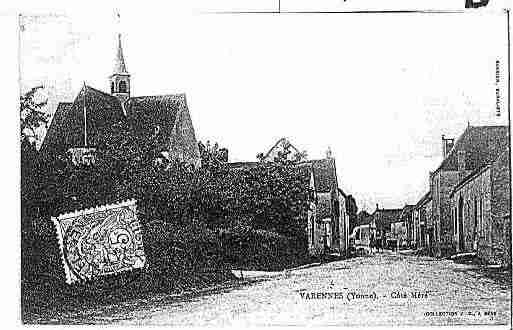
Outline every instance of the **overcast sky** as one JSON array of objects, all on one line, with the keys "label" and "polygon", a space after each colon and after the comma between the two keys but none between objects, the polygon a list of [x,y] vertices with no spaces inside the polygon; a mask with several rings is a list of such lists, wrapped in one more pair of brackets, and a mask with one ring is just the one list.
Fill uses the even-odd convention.
[{"label": "overcast sky", "polygon": [[[377,202],[383,207],[401,207],[406,203],[415,203],[427,190],[428,172],[436,168],[441,159],[441,134],[456,137],[463,132],[469,121],[471,125],[507,124],[506,101],[507,51],[505,14],[498,12],[481,15],[469,13],[453,14],[198,14],[198,8],[121,7],[121,23],[116,23],[115,10],[109,7],[62,12],[57,9],[54,14],[25,17],[20,49],[22,90],[40,83],[45,85],[50,102],[48,111],[53,113],[58,101],[72,101],[84,81],[90,86],[107,91],[107,77],[112,73],[117,33],[122,32],[124,55],[132,80],[132,96],[177,93],[185,93],[198,139],[216,141],[229,149],[230,161],[254,161],[257,153],[266,151],[281,137],[287,137],[298,149],[306,150],[311,158],[323,158],[329,146],[336,160],[340,186],[349,194],[355,195],[359,207],[373,211]],[[496,60],[500,61],[501,117],[495,116]],[[332,1],[337,7],[329,7],[330,0],[323,0],[324,9],[355,9],[341,6],[344,1]],[[451,9],[458,8],[455,1],[443,1]],[[262,1],[262,11],[275,2]],[[292,9],[292,1],[282,1],[282,8],[288,4]],[[212,9],[233,9],[227,6]],[[456,3],[462,7],[463,0]]]}]

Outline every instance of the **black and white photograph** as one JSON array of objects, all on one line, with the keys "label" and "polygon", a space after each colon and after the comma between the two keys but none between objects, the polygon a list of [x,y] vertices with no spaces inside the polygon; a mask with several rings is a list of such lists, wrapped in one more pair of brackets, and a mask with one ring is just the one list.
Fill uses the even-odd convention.
[{"label": "black and white photograph", "polygon": [[511,329],[512,275],[510,81],[510,11],[502,1],[386,1],[352,0],[232,2],[223,0],[189,4],[108,3],[62,8],[27,8],[15,12],[19,73],[16,119],[18,152],[14,158],[19,175],[18,204],[19,295],[20,325],[91,325],[200,327],[293,326],[498,326]]}]

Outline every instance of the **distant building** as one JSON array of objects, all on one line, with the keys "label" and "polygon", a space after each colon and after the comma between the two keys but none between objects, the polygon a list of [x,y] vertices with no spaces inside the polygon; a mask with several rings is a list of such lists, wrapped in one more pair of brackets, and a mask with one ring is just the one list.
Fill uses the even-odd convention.
[{"label": "distant building", "polygon": [[360,251],[370,251],[370,240],[371,236],[377,237],[376,232],[376,225],[373,216],[369,214],[365,211],[361,211],[358,215],[357,220],[354,227],[351,232],[350,237],[354,243],[355,252],[360,253]]},{"label": "distant building", "polygon": [[405,248],[408,246],[407,233],[407,229],[406,225],[404,221],[397,221],[399,222],[395,222],[391,223],[391,229],[390,234],[388,238],[388,246],[390,246],[400,248]]},{"label": "distant building", "polygon": [[198,167],[201,163],[199,151],[192,122],[187,105],[185,94],[175,94],[135,97],[131,95],[131,80],[125,62],[121,45],[121,35],[119,40],[114,70],[109,79],[111,89],[109,94],[85,85],[72,103],[60,103],[57,108],[42,144],[40,151],[43,155],[69,154],[74,163],[94,164],[96,148],[100,142],[101,130],[106,129],[120,122],[137,118],[137,129],[139,134],[158,135],[162,138],[162,156],[169,159],[175,159]]},{"label": "distant building", "polygon": [[326,158],[314,160],[304,160],[304,152],[300,153],[296,147],[292,146],[287,139],[282,138],[266,153],[256,162],[236,162],[228,163],[229,168],[234,169],[254,168],[264,164],[286,159],[297,166],[308,168],[310,189],[312,193],[310,197],[310,207],[305,219],[309,254],[313,256],[320,256],[324,254],[337,254],[341,256],[346,256],[348,252],[349,240],[349,217],[347,207],[347,196],[338,184],[335,159],[331,157],[331,152],[327,153]]},{"label": "distant building", "polygon": [[311,255],[318,256],[324,253],[338,253],[344,256],[347,252],[348,246],[348,226],[349,220],[346,207],[345,199],[346,195],[339,189],[336,171],[335,159],[331,158],[308,161],[307,163],[311,165],[312,174],[311,179],[311,184],[314,190],[313,202],[308,217],[308,241],[309,251]]},{"label": "distant building", "polygon": [[[448,256],[456,250],[454,239],[456,231],[453,220],[451,194],[454,188],[468,175],[490,163],[509,146],[509,126],[469,126],[454,144],[451,140],[443,138],[444,159],[441,164],[434,172],[430,173],[430,190],[432,198],[432,212],[434,243],[435,254],[439,256]],[[451,144],[452,148],[446,147],[447,142]]]},{"label": "distant building", "polygon": [[380,209],[378,205],[376,205],[376,209],[373,214],[373,222],[375,226],[376,230],[376,238],[381,239],[384,244],[384,246],[388,246],[394,240],[392,230],[392,223],[401,222],[401,214],[403,209]]},{"label": "distant building", "polygon": [[510,191],[511,187],[510,164],[510,150],[506,149],[492,162],[477,168],[457,184],[451,192],[453,226],[455,230],[453,239],[455,243],[456,252],[476,252],[480,258],[488,263],[511,266],[511,198]]}]

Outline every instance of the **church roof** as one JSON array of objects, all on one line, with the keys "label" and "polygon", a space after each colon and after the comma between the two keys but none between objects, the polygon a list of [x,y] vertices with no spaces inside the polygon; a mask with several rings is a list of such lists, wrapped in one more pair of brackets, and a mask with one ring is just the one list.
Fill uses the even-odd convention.
[{"label": "church roof", "polygon": [[[166,135],[170,135],[175,124],[179,110],[187,108],[185,94],[134,97],[129,98],[124,105],[126,117],[120,102],[116,97],[85,85],[72,103],[59,103],[42,145],[41,152],[46,153],[62,153],[73,147],[84,147],[86,136],[83,132],[87,131],[87,146],[95,146],[98,142],[98,134],[100,129],[131,118],[138,132],[161,130]],[[84,122],[84,106],[85,104],[87,123]]]},{"label": "church roof", "polygon": [[118,44],[116,56],[115,60],[115,64],[114,68],[113,75],[128,75],[128,73],[125,62],[122,49],[121,40],[121,34],[119,34],[118,37]]},{"label": "church roof", "polygon": [[[85,131],[87,131],[87,146],[95,146],[97,137],[98,129],[107,125],[115,124],[124,118],[123,110],[120,103],[116,97],[110,95],[85,85],[75,99],[73,103],[60,103],[58,106],[44,140],[41,149],[42,153],[61,153],[66,151],[71,147],[82,147],[86,145],[86,136]],[[84,118],[84,106],[86,110],[86,124]]]}]

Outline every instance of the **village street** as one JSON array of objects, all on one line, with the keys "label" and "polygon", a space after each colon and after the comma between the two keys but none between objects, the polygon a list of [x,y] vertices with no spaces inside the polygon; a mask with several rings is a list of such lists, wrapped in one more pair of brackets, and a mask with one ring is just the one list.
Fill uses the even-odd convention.
[{"label": "village street", "polygon": [[505,324],[509,322],[510,288],[507,283],[507,273],[487,275],[475,266],[456,264],[450,261],[386,251],[369,257],[359,257],[308,268],[282,272],[260,274],[261,280],[243,286],[185,300],[163,295],[116,304],[93,310],[85,310],[72,314],[60,315],[52,320],[39,320],[45,323],[114,323],[139,325],[148,324],[191,326],[215,325],[221,326],[272,325],[380,325],[387,324],[418,325],[433,324],[438,325],[449,324],[453,325],[463,322],[478,324]]}]

